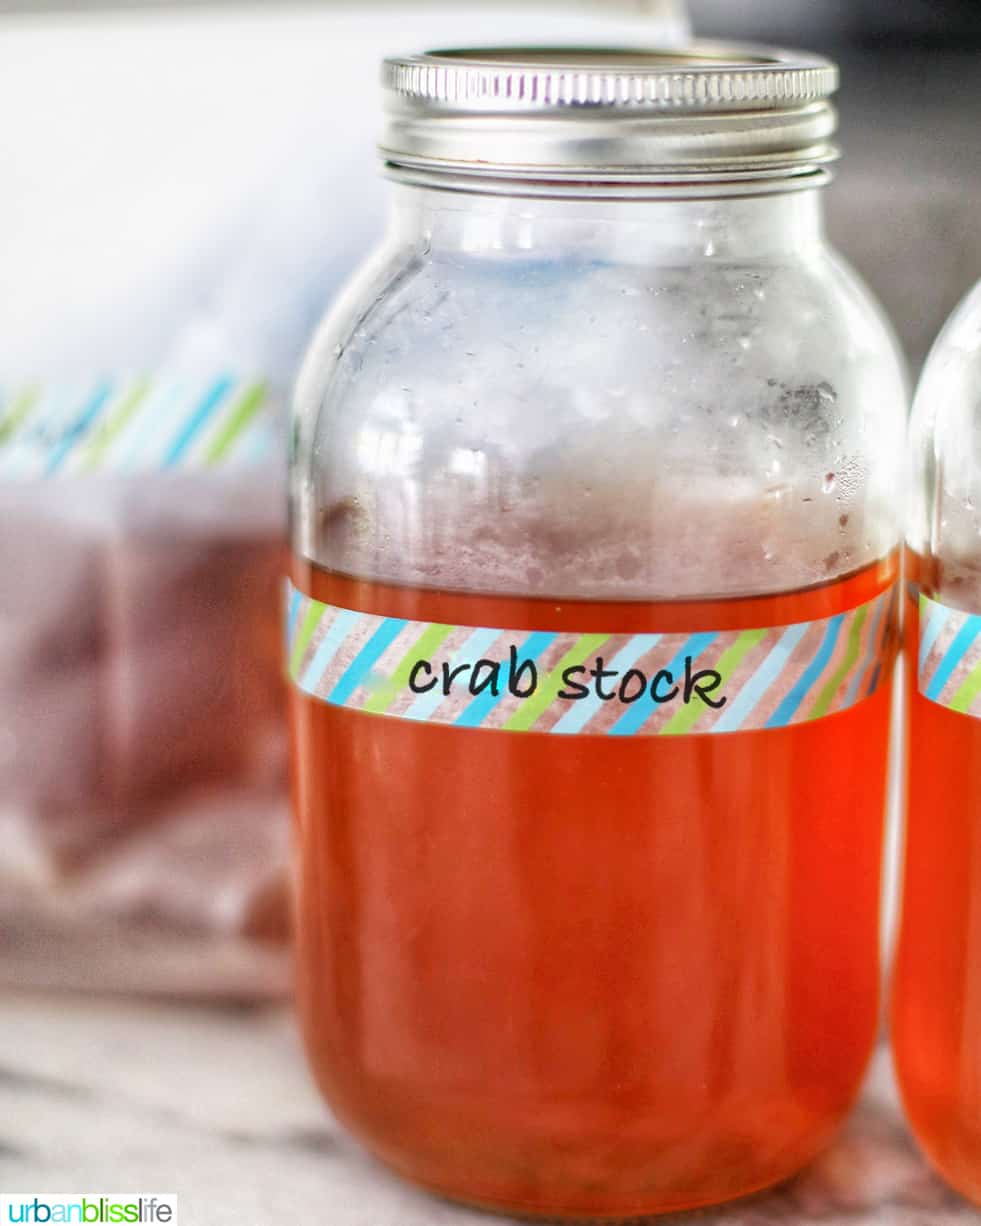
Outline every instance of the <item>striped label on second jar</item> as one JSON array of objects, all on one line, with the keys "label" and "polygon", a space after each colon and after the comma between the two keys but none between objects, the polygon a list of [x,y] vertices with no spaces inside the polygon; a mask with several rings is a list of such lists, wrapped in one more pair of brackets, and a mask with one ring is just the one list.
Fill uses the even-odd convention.
[{"label": "striped label on second jar", "polygon": [[920,637],[918,663],[918,689],[926,698],[959,713],[981,717],[981,616],[947,606],[921,593],[919,600]]}]

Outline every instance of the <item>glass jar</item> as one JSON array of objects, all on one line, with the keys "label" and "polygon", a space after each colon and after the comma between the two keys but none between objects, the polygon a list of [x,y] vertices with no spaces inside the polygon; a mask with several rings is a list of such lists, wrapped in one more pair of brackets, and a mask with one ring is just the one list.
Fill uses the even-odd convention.
[{"label": "glass jar", "polygon": [[299,1004],[310,1058],[326,1097],[353,1132],[402,1174],[452,1197],[527,1214],[626,1215],[725,1201],[788,1176],[826,1143],[854,1097],[877,1031],[878,909],[905,387],[893,340],[869,294],[823,239],[820,191],[831,154],[833,67],[823,61],[705,45],[685,55],[632,52],[453,52],[390,62],[385,157],[395,185],[392,227],[377,255],[325,321],[297,386],[292,459],[292,569],[288,616],[298,871]]},{"label": "glass jar", "polygon": [[908,759],[908,818],[903,915],[893,997],[893,1046],[907,1114],[929,1158],[956,1187],[981,1205],[981,894],[981,502],[981,284],[954,313],[931,352],[918,389],[911,423],[912,503],[907,543],[907,666],[910,736]]}]

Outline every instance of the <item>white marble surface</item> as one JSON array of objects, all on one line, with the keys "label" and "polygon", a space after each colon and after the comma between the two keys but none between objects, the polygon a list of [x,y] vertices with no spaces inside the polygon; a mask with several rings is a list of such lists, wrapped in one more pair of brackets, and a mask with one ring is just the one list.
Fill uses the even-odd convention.
[{"label": "white marble surface", "polygon": [[[61,1192],[109,1191],[178,1193],[182,1226],[293,1226],[300,1223],[335,1226],[484,1226],[495,1219],[435,1200],[392,1177],[349,1141],[331,1120],[308,1080],[290,1016],[281,1010],[223,1010],[52,997],[9,996],[0,1003],[0,1191]],[[658,1221],[713,1226],[762,1226],[776,1222],[819,1223],[823,1226],[959,1226],[981,1222],[981,1215],[940,1184],[920,1160],[899,1117],[885,1054],[878,1055],[863,1102],[834,1147],[801,1177],[780,1189],[724,1209]]]}]

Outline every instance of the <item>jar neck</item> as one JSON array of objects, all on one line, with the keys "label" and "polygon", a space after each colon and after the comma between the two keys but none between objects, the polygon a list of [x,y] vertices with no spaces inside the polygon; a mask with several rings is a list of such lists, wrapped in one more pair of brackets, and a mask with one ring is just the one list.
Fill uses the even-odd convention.
[{"label": "jar neck", "polygon": [[500,258],[545,259],[557,256],[585,261],[610,260],[620,263],[662,263],[674,260],[740,260],[799,255],[823,243],[823,205],[820,187],[769,195],[671,199],[537,198],[471,194],[398,183],[394,188],[392,222],[397,242],[423,246],[434,255]]}]

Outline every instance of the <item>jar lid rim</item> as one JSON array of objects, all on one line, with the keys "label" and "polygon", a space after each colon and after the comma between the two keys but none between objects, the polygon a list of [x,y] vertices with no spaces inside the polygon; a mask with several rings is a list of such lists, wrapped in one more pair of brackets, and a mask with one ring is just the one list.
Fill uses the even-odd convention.
[{"label": "jar lid rim", "polygon": [[385,59],[382,79],[385,90],[429,104],[490,105],[502,111],[536,113],[555,107],[583,107],[591,109],[686,109],[717,112],[758,107],[767,108],[828,98],[838,88],[838,66],[821,55],[755,44],[735,44],[705,40],[682,47],[496,47],[445,49]]},{"label": "jar lid rim", "polygon": [[386,59],[381,72],[387,122],[380,150],[393,167],[451,168],[456,174],[526,167],[527,176],[553,178],[648,173],[653,176],[720,173],[737,166],[741,174],[755,164],[768,173],[781,166],[797,174],[835,156],[829,140],[837,125],[829,97],[838,87],[838,67],[822,56],[759,45],[701,41],[682,47],[499,47],[448,49]]}]

